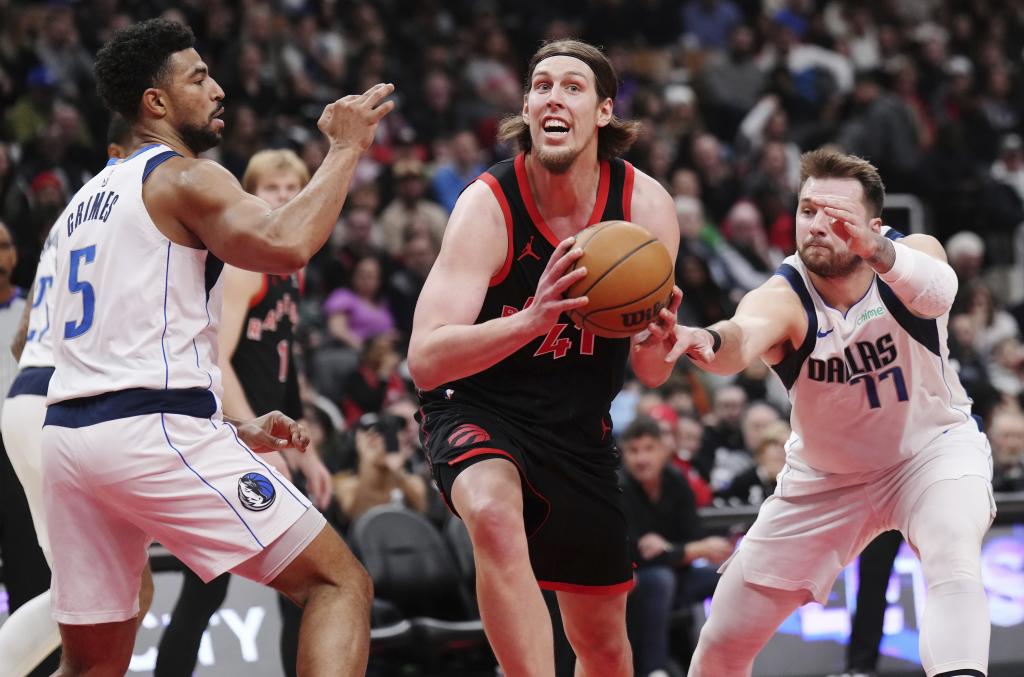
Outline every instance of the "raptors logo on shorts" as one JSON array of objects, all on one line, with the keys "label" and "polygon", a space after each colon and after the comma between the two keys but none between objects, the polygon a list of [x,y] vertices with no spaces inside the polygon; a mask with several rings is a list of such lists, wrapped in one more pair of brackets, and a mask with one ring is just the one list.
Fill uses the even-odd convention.
[{"label": "raptors logo on shorts", "polygon": [[255,511],[263,511],[272,505],[276,497],[276,491],[268,478],[256,472],[249,472],[238,479],[238,497],[241,503],[248,509]]},{"label": "raptors logo on shorts", "polygon": [[459,426],[448,438],[448,442],[451,446],[456,447],[468,445],[476,443],[489,441],[491,437],[484,429],[477,425],[471,424],[465,424]]}]

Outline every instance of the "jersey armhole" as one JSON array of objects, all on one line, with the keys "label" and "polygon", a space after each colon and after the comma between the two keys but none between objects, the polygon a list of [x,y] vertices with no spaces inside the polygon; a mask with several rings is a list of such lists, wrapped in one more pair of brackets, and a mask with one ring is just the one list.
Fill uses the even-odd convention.
[{"label": "jersey armhole", "polygon": [[506,257],[500,270],[490,279],[489,287],[493,287],[504,281],[510,271],[514,252],[514,240],[513,221],[510,207],[507,199],[498,181],[492,174],[485,172],[479,177],[491,190],[498,202],[504,217],[506,228],[507,238]]}]

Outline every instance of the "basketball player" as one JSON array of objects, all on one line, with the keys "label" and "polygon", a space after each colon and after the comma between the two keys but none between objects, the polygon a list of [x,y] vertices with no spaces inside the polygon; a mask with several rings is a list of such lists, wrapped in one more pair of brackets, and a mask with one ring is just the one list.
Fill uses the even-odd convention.
[{"label": "basketball player", "polygon": [[306,431],[280,412],[237,423],[221,416],[216,351],[221,299],[221,262],[285,275],[301,268],[329,237],[359,157],[372,142],[377,123],[394,105],[383,100],[394,88],[385,84],[329,104],[317,124],[330,141],[330,151],[306,188],[278,210],[246,192],[226,170],[196,156],[220,141],[223,93],[194,48],[194,36],[187,27],[158,18],[119,30],[96,56],[97,90],[107,106],[126,117],[142,146],[122,162],[108,166],[79,191],[61,215],[54,281],[54,373],[50,381],[42,440],[44,493],[53,554],[53,613],[61,628],[64,651],[60,675],[122,675],[127,670],[134,638],[137,580],[146,559],[146,544],[154,537],[207,581],[228,570],[271,585],[304,607],[297,673],[362,675],[367,657],[370,584],[366,574],[332,529],[299,492],[252,453],[307,445]]},{"label": "basketball player", "polygon": [[928,589],[920,636],[921,659],[928,677],[983,676],[987,669],[989,630],[988,606],[980,577],[980,543],[995,513],[991,490],[991,451],[970,412],[970,402],[948,362],[947,321],[958,283],[937,240],[921,233],[905,237],[880,223],[885,190],[875,167],[860,158],[820,149],[804,155],[796,227],[797,254],[786,259],[773,278],[745,296],[733,317],[707,329],[679,327],[671,357],[686,352],[700,367],[718,374],[735,374],[757,358],[771,365],[788,389],[793,406],[786,466],[737,553],[727,562],[690,668],[690,675],[721,677],[749,675],[754,657],[793,609],[812,600],[824,603],[839,571],[881,532],[897,528],[919,556]]},{"label": "basketball player", "polygon": [[[45,412],[45,397],[53,366],[51,319],[53,308],[52,286],[55,264],[56,242],[63,224],[58,223],[53,227],[44,244],[29,297],[33,301],[26,305],[21,324],[11,346],[20,370],[9,391],[0,418],[0,430],[13,466],[27,498],[37,539],[47,562],[52,562],[42,491],[40,439]],[[60,644],[59,630],[50,613],[50,595],[48,591],[18,608],[0,627],[0,664],[14,677],[27,675]],[[115,115],[109,124],[107,154],[112,161],[127,157],[132,147],[131,129],[121,116]],[[153,592],[152,576],[147,562],[142,575],[139,622],[149,608]]]},{"label": "basketball player", "polygon": [[[222,274],[224,278],[222,325],[219,337],[219,362],[224,390],[222,409],[226,415],[245,420],[277,409],[298,421],[303,413],[299,392],[298,373],[291,357],[299,301],[302,293],[301,271],[290,275],[275,275],[254,272],[226,265]],[[225,573],[207,584],[186,569],[178,601],[160,641],[154,677],[190,676],[193,672],[202,638],[212,615],[223,603],[228,591],[230,574]],[[249,161],[241,184],[246,191],[264,200],[273,208],[278,208],[294,197],[309,181],[308,170],[300,158],[290,150],[267,150],[256,153]],[[289,457],[272,464],[286,476],[290,476],[289,464],[301,470],[317,507],[325,510],[331,498],[331,476],[314,449],[302,454],[289,448],[281,452]],[[282,660],[286,674],[294,674],[295,653],[300,617],[292,604],[280,596],[282,618]],[[261,457],[269,462],[279,453],[271,452]]]},{"label": "basketball player", "polygon": [[[552,627],[539,587],[556,591],[567,635],[578,657],[577,675],[630,675],[633,669],[625,627],[625,604],[633,579],[622,498],[615,473],[620,464],[611,433],[609,404],[622,385],[628,357],[637,376],[651,387],[665,381],[673,365],[664,360],[672,345],[645,332],[646,340],[598,338],[573,326],[565,313],[586,304],[587,298],[565,299],[562,293],[587,271],[568,271],[581,254],[573,237],[586,226],[603,220],[626,219],[645,225],[675,256],[679,236],[672,200],[656,181],[616,157],[634,141],[638,124],[617,119],[612,112],[617,83],[612,66],[599,49],[569,39],[543,45],[530,61],[522,113],[504,123],[503,138],[516,140],[525,152],[490,168],[463,192],[448,223],[440,255],[418,300],[408,362],[422,399],[422,430],[433,476],[450,508],[466,522],[476,555],[478,599],[488,638],[506,676],[553,677]],[[675,289],[671,306],[658,317],[660,336],[672,336],[680,293]]]}]

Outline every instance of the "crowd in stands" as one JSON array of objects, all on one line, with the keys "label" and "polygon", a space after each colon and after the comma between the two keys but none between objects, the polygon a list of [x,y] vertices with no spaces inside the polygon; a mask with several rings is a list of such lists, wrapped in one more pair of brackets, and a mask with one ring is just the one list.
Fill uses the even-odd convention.
[{"label": "crowd in stands", "polygon": [[[303,390],[320,453],[335,472],[337,523],[346,525],[375,503],[398,500],[441,521],[445,514],[417,452],[415,394],[403,361],[417,295],[437,255],[448,214],[461,190],[489,165],[516,152],[495,139],[501,117],[521,109],[525,63],[541,40],[575,36],[603,46],[619,73],[618,115],[643,122],[643,134],[625,158],[666,186],[675,199],[682,239],[675,272],[684,296],[679,319],[701,326],[729,317],[742,294],[764,282],[795,247],[793,229],[801,152],[831,143],[878,165],[889,192],[914,194],[926,207],[925,229],[943,242],[961,283],[948,330],[953,360],[993,443],[996,491],[1024,490],[1024,272],[1024,7],[1020,1],[970,0],[637,0],[480,2],[473,0],[201,0],[53,0],[31,3],[0,0],[0,216],[16,237],[19,258],[14,283],[29,286],[44,237],[71,195],[103,164],[108,115],[97,101],[92,74],[93,55],[114,29],[158,15],[190,24],[198,38],[197,48],[227,94],[224,142],[207,154],[240,177],[251,154],[268,147],[291,147],[314,172],[327,150],[315,123],[326,103],[379,82],[395,82],[398,109],[382,121],[376,142],[360,164],[332,239],[308,266],[301,315]],[[665,386],[653,392],[630,380],[613,407],[614,427],[642,439],[654,424],[673,476],[686,478],[693,506],[757,504],[770,494],[783,460],[788,403],[784,388],[763,364],[727,379],[700,374],[683,363]],[[685,525],[676,537],[698,541],[699,525]],[[716,540],[704,557],[720,561],[726,548]],[[641,485],[634,463],[625,472]]]}]

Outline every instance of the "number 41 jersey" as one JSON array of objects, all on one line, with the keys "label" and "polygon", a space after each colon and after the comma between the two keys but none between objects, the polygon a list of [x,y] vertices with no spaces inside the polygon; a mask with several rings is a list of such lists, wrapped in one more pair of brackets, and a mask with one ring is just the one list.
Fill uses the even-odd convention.
[{"label": "number 41 jersey", "polygon": [[221,305],[220,274],[223,264],[205,249],[194,249],[171,242],[157,229],[142,200],[142,186],[155,168],[178,154],[162,144],[142,147],[128,158],[111,162],[76,194],[60,218],[54,282],[53,344],[56,370],[49,387],[47,404],[115,391],[139,388],[158,390],[220,388],[216,337]]},{"label": "number 41 jersey", "polygon": [[[787,446],[787,462],[791,468],[829,483],[828,475],[866,472],[886,468],[919,452],[930,442],[952,428],[966,423],[978,431],[971,419],[971,403],[948,359],[947,333],[948,313],[934,320],[915,317],[877,275],[866,294],[844,314],[826,304],[815,289],[799,256],[788,256],[776,273],[786,278],[803,303],[809,322],[806,338],[797,351],[773,367],[789,391],[792,404],[792,435]],[[899,232],[886,228],[882,232],[891,239],[903,237]]]}]

